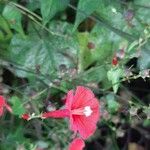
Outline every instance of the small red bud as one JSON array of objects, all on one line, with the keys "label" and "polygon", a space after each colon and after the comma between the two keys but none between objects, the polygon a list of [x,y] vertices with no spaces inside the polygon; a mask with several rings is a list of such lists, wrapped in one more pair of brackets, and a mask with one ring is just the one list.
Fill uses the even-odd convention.
[{"label": "small red bud", "polygon": [[27,120],[29,120],[30,116],[29,114],[23,114],[22,117],[22,119]]},{"label": "small red bud", "polygon": [[118,64],[118,60],[116,56],[114,56],[112,60],[112,65],[116,66]]},{"label": "small red bud", "polygon": [[90,49],[94,49],[95,48],[95,44],[92,42],[88,42],[87,47]]}]

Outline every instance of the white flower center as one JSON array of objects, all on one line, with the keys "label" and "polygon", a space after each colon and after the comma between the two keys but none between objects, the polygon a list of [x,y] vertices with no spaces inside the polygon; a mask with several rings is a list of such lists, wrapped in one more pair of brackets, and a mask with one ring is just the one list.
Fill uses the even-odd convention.
[{"label": "white flower center", "polygon": [[90,106],[87,106],[85,107],[83,112],[86,117],[89,117],[92,113],[94,111],[92,111]]}]

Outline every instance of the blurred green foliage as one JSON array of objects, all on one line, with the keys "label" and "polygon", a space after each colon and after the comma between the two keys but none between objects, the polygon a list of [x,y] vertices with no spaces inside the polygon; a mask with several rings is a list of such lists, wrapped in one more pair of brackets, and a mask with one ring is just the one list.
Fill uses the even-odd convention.
[{"label": "blurred green foliage", "polygon": [[[99,100],[102,93],[106,108],[110,114],[116,114],[122,105],[117,99],[117,93],[121,86],[121,82],[130,79],[137,79],[126,71],[126,67],[133,68],[125,65],[133,58],[137,59],[137,65],[134,69],[138,78],[137,72],[150,68],[150,39],[150,4],[149,0],[136,0],[127,2],[122,0],[41,0],[20,1],[18,0],[0,0],[0,67],[5,70],[9,70],[14,78],[8,77],[9,84],[1,82],[11,91],[7,95],[12,106],[14,117],[7,114],[0,119],[0,126],[1,130],[0,137],[0,149],[4,150],[23,149],[35,150],[39,148],[55,150],[58,149],[66,149],[69,142],[70,133],[69,133],[66,120],[62,121],[50,120],[45,121],[39,120],[28,122],[23,121],[19,118],[24,113],[39,113],[48,109],[52,104],[57,108],[63,106],[63,97],[67,91],[79,85],[87,86],[95,91]],[[118,64],[112,65],[112,58],[117,55],[118,59]],[[118,56],[122,48],[124,52],[124,57]],[[132,100],[133,97],[126,101],[133,101]],[[142,108],[142,104],[138,103]],[[145,125],[149,121],[145,121]]]}]

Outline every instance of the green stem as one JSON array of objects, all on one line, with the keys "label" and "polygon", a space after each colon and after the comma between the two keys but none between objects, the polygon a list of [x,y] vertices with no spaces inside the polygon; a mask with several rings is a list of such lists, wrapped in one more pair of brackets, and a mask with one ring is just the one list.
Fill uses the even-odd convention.
[{"label": "green stem", "polygon": [[42,118],[42,115],[41,114],[39,115],[30,116],[30,119],[29,117],[28,121],[33,119]]},{"label": "green stem", "polygon": [[28,9],[16,3],[12,2],[8,3],[11,5],[17,6],[16,7],[25,12],[32,15],[33,16],[39,20],[42,21],[42,18]]},{"label": "green stem", "polygon": [[38,21],[42,21],[42,18],[40,17],[36,14],[24,7],[20,5],[13,2],[10,2],[9,5],[14,6],[17,8],[18,8],[18,11],[19,9],[21,13],[25,15],[33,21],[38,25],[49,33],[53,35],[60,36],[61,37],[65,37],[65,36],[58,33],[56,33],[52,31],[51,31],[45,26]]}]

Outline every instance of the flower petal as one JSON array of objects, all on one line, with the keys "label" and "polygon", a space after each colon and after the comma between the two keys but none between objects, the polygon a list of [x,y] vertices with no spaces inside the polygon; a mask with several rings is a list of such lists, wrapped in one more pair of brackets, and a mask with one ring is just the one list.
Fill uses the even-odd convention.
[{"label": "flower petal", "polygon": [[12,113],[12,109],[6,102],[5,106],[7,110],[11,113]]},{"label": "flower petal", "polygon": [[80,135],[83,139],[87,139],[88,138],[92,135],[93,135],[96,129],[96,124],[93,120],[92,122],[92,119],[87,120],[86,118],[82,116],[76,116],[78,115],[74,116],[73,115],[74,124],[72,124],[72,129],[74,129],[74,131],[78,131]]},{"label": "flower petal", "polygon": [[3,107],[5,104],[5,100],[3,96],[0,96],[0,107]]},{"label": "flower petal", "polygon": [[0,107],[0,118],[3,114],[3,107]]},{"label": "flower petal", "polygon": [[93,92],[89,89],[82,86],[78,86],[75,93],[74,100],[72,105],[72,109],[81,108],[79,107],[84,107],[87,102],[91,100],[91,99],[95,97]]},{"label": "flower petal", "polygon": [[74,98],[73,91],[74,90],[70,90],[67,95],[66,102],[65,107],[66,105],[66,109],[71,110],[72,103]]},{"label": "flower petal", "polygon": [[86,146],[85,145],[84,141],[80,138],[77,138],[73,140],[69,146],[69,150],[84,150],[82,149]]},{"label": "flower petal", "polygon": [[98,121],[100,118],[100,110],[99,105],[100,107],[98,100],[95,98],[90,99],[92,100],[87,101],[86,105],[84,106],[90,106],[90,107],[92,111],[91,115],[87,117],[88,116],[82,115],[76,115],[72,114],[72,116],[70,118],[70,123],[71,131],[72,129],[75,133],[76,132],[78,131],[83,139],[87,139],[89,137],[94,133],[96,129],[96,125]]},{"label": "flower petal", "polygon": [[70,117],[70,111],[67,109],[60,109],[58,110],[46,112],[42,114],[42,118],[61,118]]}]

